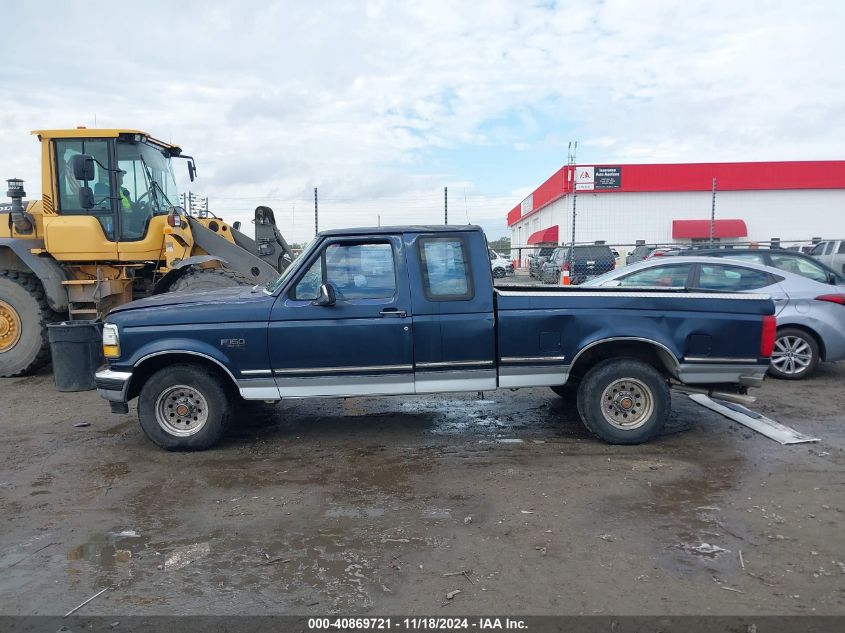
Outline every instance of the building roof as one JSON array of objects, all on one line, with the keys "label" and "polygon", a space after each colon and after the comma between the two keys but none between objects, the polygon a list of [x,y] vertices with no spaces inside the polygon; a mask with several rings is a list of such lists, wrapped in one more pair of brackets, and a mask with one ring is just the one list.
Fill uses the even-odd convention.
[{"label": "building roof", "polygon": [[845,189],[845,160],[835,161],[792,161],[760,162],[611,165],[607,164],[564,166],[545,181],[530,195],[507,214],[507,222],[509,226],[571,192],[576,182],[579,193],[610,195],[617,193],[711,191],[714,177],[718,191],[814,189]]}]

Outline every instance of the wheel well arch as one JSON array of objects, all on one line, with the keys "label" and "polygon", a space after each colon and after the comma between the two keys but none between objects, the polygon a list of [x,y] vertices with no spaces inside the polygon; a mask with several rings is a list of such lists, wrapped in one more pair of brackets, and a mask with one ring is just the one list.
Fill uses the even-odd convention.
[{"label": "wheel well arch", "polygon": [[796,329],[805,332],[813,338],[819,348],[820,360],[824,361],[826,358],[826,351],[822,337],[812,328],[803,324],[789,323],[777,323],[777,333],[785,329]]},{"label": "wheel well arch", "polygon": [[678,378],[680,371],[680,363],[675,354],[665,345],[654,340],[637,337],[613,337],[592,342],[581,349],[575,356],[571,364],[569,374],[570,378],[580,379],[593,367],[604,360],[611,358],[626,357],[638,359],[652,366],[662,373]]},{"label": "wheel well arch", "polygon": [[127,401],[137,397],[146,381],[159,370],[175,364],[186,364],[200,366],[207,369],[222,380],[229,389],[229,396],[238,393],[237,381],[228,369],[217,360],[205,354],[197,352],[176,351],[172,352],[164,351],[150,354],[141,358],[134,366],[127,393]]}]

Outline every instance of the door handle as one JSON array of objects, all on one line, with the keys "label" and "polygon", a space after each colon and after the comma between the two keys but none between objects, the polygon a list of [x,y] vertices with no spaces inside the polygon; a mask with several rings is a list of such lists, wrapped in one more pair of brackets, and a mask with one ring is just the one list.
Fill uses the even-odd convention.
[{"label": "door handle", "polygon": [[395,308],[385,308],[380,311],[380,316],[385,317],[403,318],[406,317],[406,311]]}]

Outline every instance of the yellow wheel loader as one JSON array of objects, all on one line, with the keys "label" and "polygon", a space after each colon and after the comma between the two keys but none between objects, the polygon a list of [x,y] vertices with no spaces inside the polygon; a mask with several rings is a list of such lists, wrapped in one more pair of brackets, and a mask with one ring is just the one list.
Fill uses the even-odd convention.
[{"label": "yellow wheel loader", "polygon": [[197,174],[193,157],[183,155],[181,149],[135,129],[74,129],[34,131],[41,143],[41,199],[26,201],[23,180],[7,179],[10,202],[0,205],[0,378],[33,372],[49,360],[46,324],[61,320],[92,320],[104,317],[113,307],[140,297],[170,291],[206,290],[234,285],[266,283],[276,278],[293,259],[292,251],[277,228],[271,208],[260,206],[255,211],[255,240],[210,213],[196,218],[180,207],[172,166],[173,159],[186,159],[191,181]]}]

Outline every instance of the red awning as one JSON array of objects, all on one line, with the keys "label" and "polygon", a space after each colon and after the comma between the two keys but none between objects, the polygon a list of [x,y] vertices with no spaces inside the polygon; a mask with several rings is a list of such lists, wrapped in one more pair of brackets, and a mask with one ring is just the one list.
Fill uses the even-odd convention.
[{"label": "red awning", "polygon": [[551,243],[558,244],[559,228],[557,224],[553,226],[533,233],[527,240],[527,244],[530,245],[545,243]]},{"label": "red awning", "polygon": [[[672,239],[705,239],[710,237],[710,220],[673,220],[672,225]],[[716,219],[714,225],[714,238],[735,238],[747,236],[747,228],[743,219]]]}]

